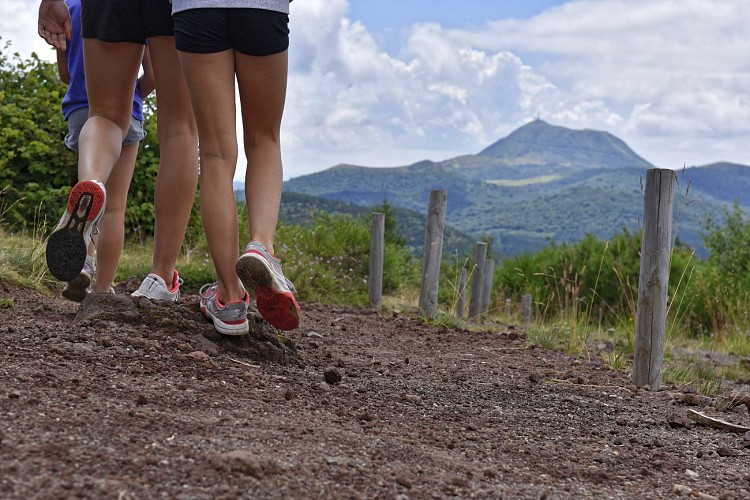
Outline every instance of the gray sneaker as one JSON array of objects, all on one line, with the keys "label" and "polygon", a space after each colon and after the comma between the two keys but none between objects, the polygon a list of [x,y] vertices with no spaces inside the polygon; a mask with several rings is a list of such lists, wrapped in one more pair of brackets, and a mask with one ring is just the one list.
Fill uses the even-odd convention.
[{"label": "gray sneaker", "polygon": [[229,302],[225,304],[221,304],[217,296],[219,287],[218,283],[205,284],[199,291],[200,299],[200,309],[207,319],[212,321],[215,329],[220,333],[225,335],[238,336],[247,334],[249,330],[249,325],[247,319],[249,300],[249,295],[246,291],[243,300]]},{"label": "gray sneaker", "polygon": [[93,256],[87,256],[83,268],[77,277],[67,283],[63,289],[62,294],[66,299],[78,302],[81,302],[92,290],[90,285],[95,275],[95,266]]},{"label": "gray sneaker", "polygon": [[138,290],[132,293],[131,297],[135,298],[140,297],[146,297],[150,299],[157,300],[177,302],[180,298],[180,287],[183,281],[179,276],[176,270],[174,272],[172,282],[169,288],[163,279],[156,274],[150,273],[142,282]]},{"label": "gray sneaker", "polygon": [[106,191],[104,185],[96,180],[85,180],[77,183],[72,189],[67,202],[66,209],[58,224],[47,241],[46,256],[47,264],[51,274],[60,281],[69,282],[74,280],[80,273],[83,268],[87,254],[87,249],[97,225],[104,213],[106,204]]},{"label": "gray sneaker", "polygon": [[254,292],[256,297],[258,312],[274,327],[284,330],[293,330],[299,326],[299,306],[294,295],[296,291],[292,283],[283,275],[280,260],[270,254],[262,243],[255,241],[251,241],[236,263],[235,269],[246,290]]}]

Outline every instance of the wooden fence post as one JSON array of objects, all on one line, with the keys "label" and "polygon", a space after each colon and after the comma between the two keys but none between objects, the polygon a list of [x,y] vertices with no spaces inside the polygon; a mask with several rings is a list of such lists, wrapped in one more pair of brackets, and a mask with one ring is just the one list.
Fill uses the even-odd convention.
[{"label": "wooden fence post", "polygon": [[495,262],[491,259],[486,259],[483,274],[482,301],[481,309],[483,318],[487,318],[491,301],[491,295],[494,273]]},{"label": "wooden fence post", "polygon": [[442,247],[443,243],[445,214],[447,202],[447,192],[442,190],[433,190],[430,194],[423,254],[423,269],[419,303],[419,314],[433,319],[437,313],[438,292],[440,267],[442,258]]},{"label": "wooden fence post", "polygon": [[506,298],[505,301],[505,315],[509,317],[512,315],[512,310],[513,312],[512,306],[512,302],[511,298]]},{"label": "wooden fence post", "polygon": [[663,361],[666,339],[666,317],[669,276],[675,172],[669,169],[650,169],[647,173],[644,201],[643,235],[641,253],[633,373],[632,381],[638,387],[648,385],[653,392],[662,386]]},{"label": "wooden fence post", "polygon": [[466,288],[467,274],[467,269],[463,267],[460,274],[459,281],[458,290],[458,294],[456,306],[456,317],[462,319],[465,317]]},{"label": "wooden fence post", "polygon": [[532,294],[525,294],[521,296],[521,319],[523,323],[527,323],[531,321],[532,301]]},{"label": "wooden fence post", "polygon": [[481,294],[483,286],[483,271],[485,263],[487,251],[487,242],[477,242],[475,254],[475,265],[473,271],[471,293],[469,309],[469,320],[473,321],[478,320],[481,313]]},{"label": "wooden fence post", "polygon": [[382,300],[382,294],[383,274],[385,218],[385,214],[373,212],[371,224],[371,236],[369,268],[369,304],[371,308],[380,309]]}]

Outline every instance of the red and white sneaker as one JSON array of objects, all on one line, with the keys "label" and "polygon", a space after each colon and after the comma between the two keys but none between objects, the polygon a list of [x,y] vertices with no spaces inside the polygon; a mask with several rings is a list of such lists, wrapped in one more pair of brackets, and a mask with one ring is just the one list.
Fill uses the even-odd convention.
[{"label": "red and white sneaker", "polygon": [[282,330],[293,330],[299,326],[299,317],[300,309],[295,297],[296,290],[291,282],[283,275],[280,260],[270,254],[262,243],[252,240],[247,246],[235,265],[236,271],[246,290],[255,292],[257,308],[259,312],[268,323]]},{"label": "red and white sneaker", "polygon": [[60,281],[69,282],[78,276],[84,266],[87,255],[87,248],[105,209],[106,201],[106,191],[104,185],[96,180],[85,180],[77,183],[73,188],[68,199],[66,210],[55,229],[48,239],[46,251],[46,261],[51,274]]},{"label": "red and white sneaker", "polygon": [[219,299],[218,295],[219,283],[211,283],[203,286],[199,291],[200,299],[200,308],[205,317],[213,322],[214,328],[220,333],[225,335],[236,336],[248,334],[249,328],[249,324],[247,320],[247,316],[249,301],[249,295],[246,291],[242,300],[238,301],[233,301],[222,304]]}]

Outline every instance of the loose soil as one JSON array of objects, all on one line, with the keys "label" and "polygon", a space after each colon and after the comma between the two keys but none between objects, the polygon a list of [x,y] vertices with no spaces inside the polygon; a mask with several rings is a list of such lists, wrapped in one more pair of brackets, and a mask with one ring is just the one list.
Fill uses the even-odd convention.
[{"label": "loose soil", "polygon": [[494,324],[484,333],[426,325],[409,314],[377,314],[363,310],[304,304],[300,329],[283,335],[253,315],[250,336],[235,340],[219,337],[199,313],[196,296],[185,297],[182,304],[155,304],[143,298],[133,302],[121,287],[120,294],[90,296],[80,305],[59,298],[5,290],[0,295],[0,440],[0,497],[7,499],[109,498],[126,499],[172,498],[177,499],[484,498],[671,498],[680,495],[745,499],[750,497],[750,436],[701,425],[685,417],[688,409],[750,427],[746,406],[719,412],[712,400],[669,387],[656,393],[630,386],[629,373],[614,370],[598,359],[581,360],[529,344],[519,326]]}]

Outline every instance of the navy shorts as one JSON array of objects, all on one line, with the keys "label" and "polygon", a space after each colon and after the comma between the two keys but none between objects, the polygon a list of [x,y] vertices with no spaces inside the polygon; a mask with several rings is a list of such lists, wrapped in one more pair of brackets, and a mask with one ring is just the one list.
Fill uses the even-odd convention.
[{"label": "navy shorts", "polygon": [[169,0],[82,0],[81,12],[82,36],[86,38],[92,38],[107,42],[127,42],[145,44],[147,38],[157,36],[173,36],[173,26],[171,14],[171,4]]},{"label": "navy shorts", "polygon": [[180,11],[174,14],[174,28],[176,48],[183,52],[201,54],[214,53],[232,49],[244,54],[255,56],[267,56],[286,51],[289,45],[289,16],[285,13],[263,9],[243,8],[202,8]]}]

